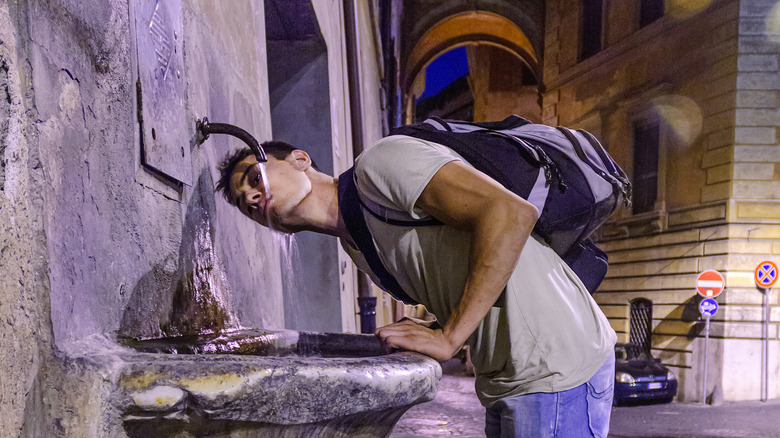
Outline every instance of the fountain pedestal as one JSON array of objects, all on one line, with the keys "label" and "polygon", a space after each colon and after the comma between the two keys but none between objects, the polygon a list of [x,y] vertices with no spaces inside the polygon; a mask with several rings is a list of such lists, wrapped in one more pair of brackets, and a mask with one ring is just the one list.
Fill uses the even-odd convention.
[{"label": "fountain pedestal", "polygon": [[[434,398],[442,371],[437,361],[411,351],[376,356],[378,344],[371,335],[301,333],[287,331],[257,333],[247,338],[247,332],[224,336],[204,342],[190,344],[194,350],[206,348],[218,354],[187,354],[153,353],[119,346],[90,357],[110,372],[111,391],[109,415],[118,416],[128,437],[340,437],[381,437],[389,435],[397,420],[411,406]],[[139,349],[155,351],[170,343],[156,341],[134,345]],[[252,348],[264,349],[266,356],[248,355]],[[240,354],[223,354],[232,346]],[[172,349],[180,352],[183,346],[174,342]]]}]

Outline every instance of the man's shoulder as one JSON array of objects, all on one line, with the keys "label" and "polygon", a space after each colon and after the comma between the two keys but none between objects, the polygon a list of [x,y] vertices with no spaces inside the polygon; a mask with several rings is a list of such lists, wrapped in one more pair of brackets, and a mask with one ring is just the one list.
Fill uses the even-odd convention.
[{"label": "man's shoulder", "polygon": [[397,155],[400,149],[404,150],[425,149],[431,146],[429,142],[413,137],[405,135],[391,135],[382,138],[375,143],[370,147],[363,151],[357,159],[357,162],[369,159],[379,159],[385,154]]},{"label": "man's shoulder", "polygon": [[355,179],[359,192],[368,199],[387,208],[408,212],[414,216],[415,204],[424,189],[438,170],[450,161],[463,160],[460,156],[445,146],[408,136],[394,135],[382,139],[362,153],[355,161]]},{"label": "man's shoulder", "polygon": [[361,153],[356,160],[356,169],[367,166],[380,166],[384,169],[395,167],[415,167],[416,165],[443,159],[462,158],[451,149],[440,144],[406,135],[391,135],[381,139]]}]

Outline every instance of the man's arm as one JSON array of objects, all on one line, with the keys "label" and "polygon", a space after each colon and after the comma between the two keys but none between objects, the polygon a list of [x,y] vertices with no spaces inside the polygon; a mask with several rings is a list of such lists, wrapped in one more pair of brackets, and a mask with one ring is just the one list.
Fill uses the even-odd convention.
[{"label": "man's arm", "polygon": [[407,320],[379,328],[376,332],[387,351],[396,348],[417,351],[441,361],[451,358],[474,331],[498,298],[506,285],[537,219],[539,213],[535,207],[482,173],[461,162],[454,161],[445,165],[437,172],[423,191],[416,205],[439,220],[453,227],[470,232],[472,236],[469,258],[469,271],[462,297],[457,307],[442,329],[430,329]]}]

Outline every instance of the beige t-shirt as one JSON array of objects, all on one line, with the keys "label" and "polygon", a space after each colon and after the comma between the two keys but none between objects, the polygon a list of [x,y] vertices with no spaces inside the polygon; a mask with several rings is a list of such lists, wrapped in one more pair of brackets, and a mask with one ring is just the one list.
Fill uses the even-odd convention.
[{"label": "beige t-shirt", "polygon": [[[555,392],[573,388],[586,382],[614,352],[616,336],[607,319],[579,279],[551,248],[531,237],[527,242],[506,287],[506,300],[503,307],[493,307],[467,342],[472,347],[472,358],[477,373],[476,390],[483,405],[489,406],[502,397],[537,392]],[[446,226],[401,227],[387,224],[364,212],[365,221],[372,233],[381,260],[409,296],[424,305],[444,325],[460,301],[467,276],[471,234]],[[416,218],[426,218],[426,213],[415,206],[416,201],[435,173],[445,164],[454,160],[466,162],[459,154],[442,145],[406,136],[391,136],[383,139],[356,159],[356,180],[361,195],[387,208],[404,211]],[[361,253],[342,243],[360,269],[373,276]]]}]

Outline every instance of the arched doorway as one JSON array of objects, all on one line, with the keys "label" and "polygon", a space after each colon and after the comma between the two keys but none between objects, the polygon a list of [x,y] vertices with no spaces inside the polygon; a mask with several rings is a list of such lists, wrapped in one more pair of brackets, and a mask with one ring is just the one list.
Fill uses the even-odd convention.
[{"label": "arched doorway", "polygon": [[[441,56],[465,46],[467,54],[469,75],[467,84],[461,84],[461,88],[467,87],[473,98],[473,120],[479,121],[500,119],[515,112],[536,122],[541,120],[538,90],[541,76],[539,60],[530,42],[520,28],[506,18],[494,13],[482,11],[471,11],[448,17],[438,22],[416,42],[405,63],[401,79],[402,94],[404,101],[404,122],[409,124],[425,114],[425,110],[418,114],[415,108],[419,97],[423,95],[426,83],[426,68]],[[456,92],[461,101],[465,100],[462,93]]]}]

